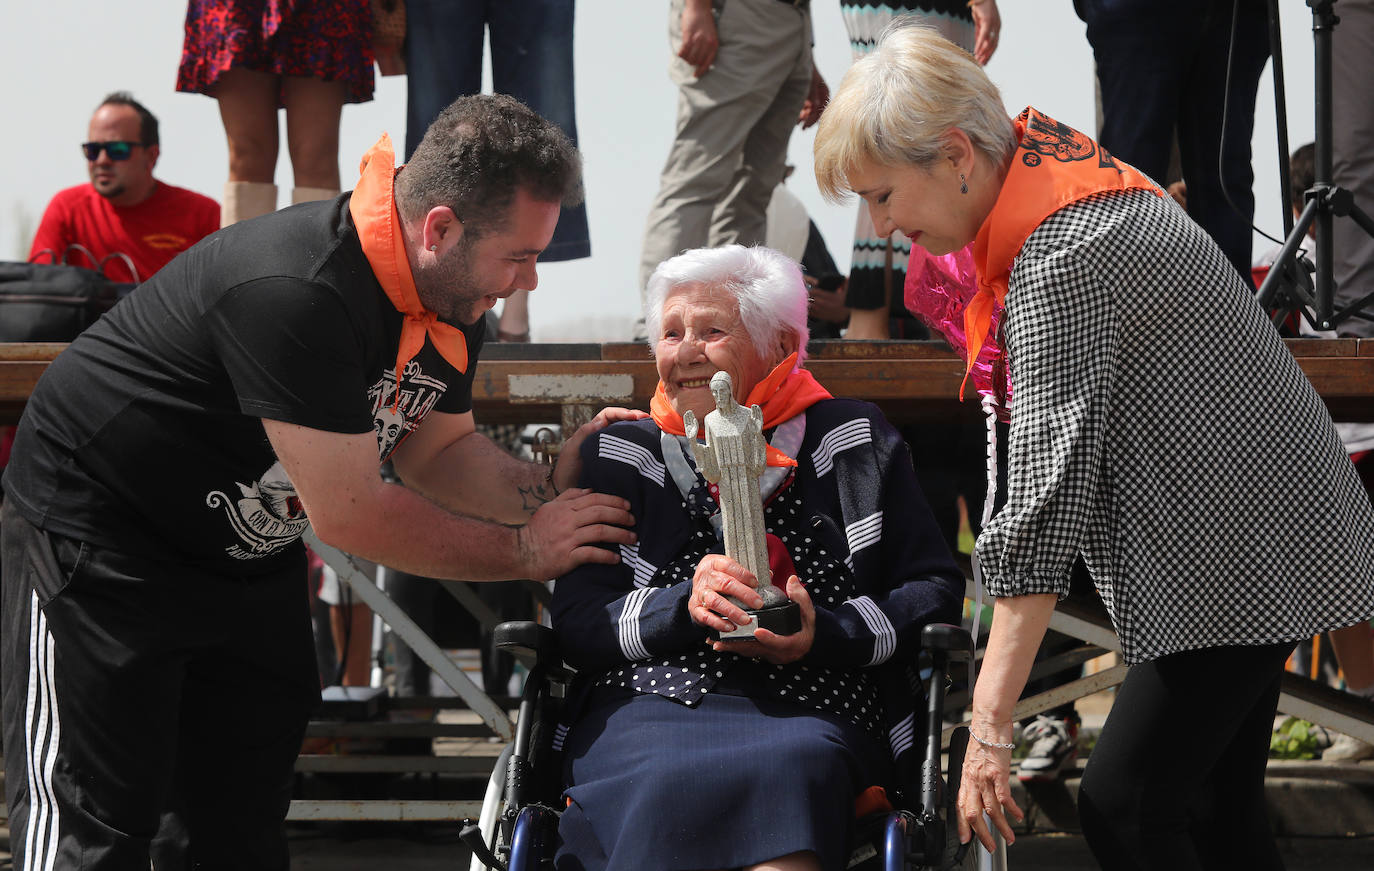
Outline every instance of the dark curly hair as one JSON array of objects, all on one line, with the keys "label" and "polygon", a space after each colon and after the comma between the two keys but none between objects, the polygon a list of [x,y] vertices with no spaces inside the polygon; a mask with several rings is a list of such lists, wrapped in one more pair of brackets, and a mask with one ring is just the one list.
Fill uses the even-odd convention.
[{"label": "dark curly hair", "polygon": [[1314,143],[1308,143],[1295,150],[1290,157],[1290,185],[1289,193],[1290,203],[1295,210],[1301,212],[1305,205],[1304,198],[1305,192],[1313,186],[1315,180],[1314,159]]},{"label": "dark curly hair", "polygon": [[430,126],[411,158],[396,177],[395,192],[397,207],[404,221],[417,220],[437,205],[449,205],[473,240],[502,230],[517,189],[523,189],[537,200],[571,206],[582,202],[581,160],[576,148],[561,130],[509,95],[469,95],[453,101]]}]

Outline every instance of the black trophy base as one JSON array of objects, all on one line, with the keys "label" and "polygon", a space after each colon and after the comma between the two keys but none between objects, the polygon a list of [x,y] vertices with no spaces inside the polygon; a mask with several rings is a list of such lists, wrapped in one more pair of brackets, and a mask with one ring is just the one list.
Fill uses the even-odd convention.
[{"label": "black trophy base", "polygon": [[[757,610],[745,610],[756,620],[756,628],[766,629],[780,636],[789,636],[801,631],[802,626],[799,606],[796,602],[788,601],[781,604]],[[728,636],[723,640],[748,640],[752,636],[741,635],[739,636]],[[714,640],[721,640],[720,634],[714,630],[709,630],[710,637]]]}]

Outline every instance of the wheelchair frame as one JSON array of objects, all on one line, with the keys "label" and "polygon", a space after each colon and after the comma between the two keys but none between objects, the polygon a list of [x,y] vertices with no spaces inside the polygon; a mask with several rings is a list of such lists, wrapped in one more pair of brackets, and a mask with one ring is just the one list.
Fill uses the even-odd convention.
[{"label": "wheelchair frame", "polygon": [[[560,700],[573,675],[556,657],[556,636],[551,628],[527,621],[502,623],[494,632],[494,643],[520,660],[529,670],[520,702],[515,738],[498,757],[477,823],[465,826],[460,836],[473,855],[470,871],[535,871],[550,868],[557,837],[559,774],[539,770],[540,756],[548,752],[547,736],[553,729]],[[920,871],[926,869],[978,868],[982,871],[1006,871],[1005,845],[998,839],[998,852],[989,854],[974,842],[952,850],[949,839],[963,756],[968,739],[966,730],[957,730],[950,744],[948,779],[940,766],[945,689],[951,662],[970,662],[974,652],[968,631],[950,624],[931,624],[922,629],[922,647],[929,653],[932,667],[927,696],[925,747],[915,808],[885,812],[878,846],[884,871]]]}]

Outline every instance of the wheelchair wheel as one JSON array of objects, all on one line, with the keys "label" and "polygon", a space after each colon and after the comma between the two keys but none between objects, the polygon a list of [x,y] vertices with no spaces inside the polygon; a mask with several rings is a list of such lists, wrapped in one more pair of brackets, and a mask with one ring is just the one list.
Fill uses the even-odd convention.
[{"label": "wheelchair wheel", "polygon": [[[490,848],[495,846],[497,826],[505,805],[504,796],[508,763],[513,750],[513,744],[507,744],[502,750],[496,761],[485,792],[482,807],[477,824],[481,832],[481,840]],[[487,866],[475,854],[471,861],[469,871],[488,871]]]},{"label": "wheelchair wheel", "polygon": [[548,809],[540,806],[527,806],[518,813],[514,827],[508,866],[509,871],[537,871],[550,865],[556,845],[558,816]]},{"label": "wheelchair wheel", "polygon": [[921,825],[917,818],[907,813],[893,812],[886,819],[882,839],[882,871],[1007,871],[1006,845],[994,828],[992,834],[997,846],[996,853],[990,854],[975,840],[960,854],[956,827],[951,826],[946,833],[946,845],[938,865],[918,865],[912,859],[914,842],[921,835],[917,830]]}]

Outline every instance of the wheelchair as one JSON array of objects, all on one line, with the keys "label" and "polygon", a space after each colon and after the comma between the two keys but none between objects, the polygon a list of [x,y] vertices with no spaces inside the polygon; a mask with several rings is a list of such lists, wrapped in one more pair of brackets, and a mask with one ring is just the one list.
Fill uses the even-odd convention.
[{"label": "wheelchair", "polygon": [[[489,783],[479,820],[464,827],[459,837],[473,854],[470,871],[537,871],[550,868],[558,842],[558,820],[562,805],[561,770],[548,758],[564,694],[574,675],[557,656],[554,630],[530,621],[499,624],[494,633],[495,645],[510,653],[529,670],[519,707],[514,741],[502,750]],[[940,769],[944,698],[951,662],[969,662],[974,648],[966,630],[949,624],[931,624],[922,629],[922,647],[930,662],[924,729],[925,749],[918,782],[894,798],[895,809],[874,812],[856,820],[856,838],[847,867],[853,871],[946,871],[950,869],[980,869],[998,871],[1005,868],[1005,845],[998,843],[998,852],[990,855],[975,842],[959,846],[953,808],[968,737],[966,728],[956,730],[950,744],[948,777]]]}]

